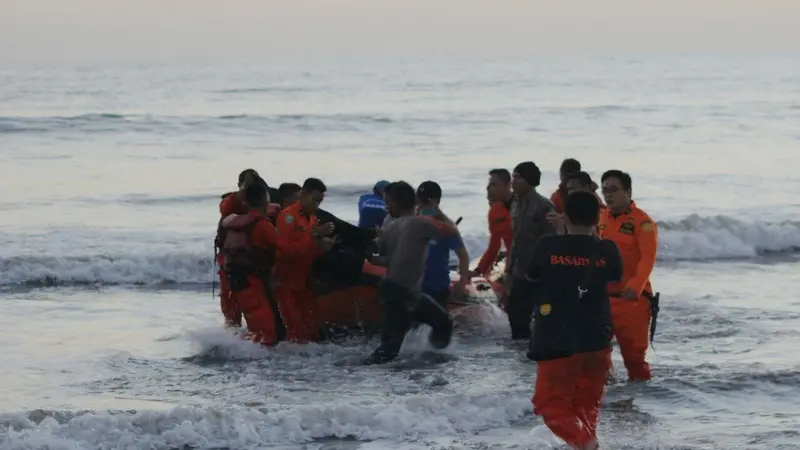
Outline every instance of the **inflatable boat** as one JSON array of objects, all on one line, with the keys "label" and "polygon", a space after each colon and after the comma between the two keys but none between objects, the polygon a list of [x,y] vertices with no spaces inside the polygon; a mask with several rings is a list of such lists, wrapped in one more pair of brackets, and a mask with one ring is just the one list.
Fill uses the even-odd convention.
[{"label": "inflatable boat", "polygon": [[[313,270],[314,287],[317,297],[320,322],[326,333],[336,330],[359,330],[368,332],[379,326],[380,308],[378,301],[378,286],[386,270],[366,261],[366,257],[374,248],[375,230],[360,228],[341,220],[328,212],[320,209],[317,214],[320,223],[333,222],[335,226],[335,234],[339,239],[340,243],[316,261]],[[502,289],[501,283],[497,281],[503,270],[499,269],[494,271],[489,277],[474,277],[467,286],[466,294],[462,296],[451,295],[446,307],[456,319],[461,318],[467,321],[480,320],[482,310],[489,305],[499,306]],[[458,282],[458,275],[451,270],[451,286]]]}]

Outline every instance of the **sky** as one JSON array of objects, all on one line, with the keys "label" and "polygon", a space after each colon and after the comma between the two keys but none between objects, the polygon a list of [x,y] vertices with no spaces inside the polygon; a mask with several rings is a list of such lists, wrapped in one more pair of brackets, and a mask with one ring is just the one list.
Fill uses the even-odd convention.
[{"label": "sky", "polygon": [[273,0],[0,0],[0,62],[29,61],[148,61],[269,60],[273,58],[307,58],[380,55],[385,56],[493,56],[566,53],[689,52],[724,51],[800,51],[800,0]]}]

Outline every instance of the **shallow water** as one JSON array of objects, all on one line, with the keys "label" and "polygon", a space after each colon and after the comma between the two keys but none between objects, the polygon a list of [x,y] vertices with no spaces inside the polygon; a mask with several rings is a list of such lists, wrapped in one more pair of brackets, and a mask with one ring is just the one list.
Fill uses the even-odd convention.
[{"label": "shallow water", "polygon": [[[0,186],[7,195],[0,203],[0,279],[5,312],[0,318],[0,384],[0,449],[486,448],[548,448],[551,437],[532,414],[530,402],[535,366],[524,358],[522,347],[507,340],[507,325],[500,316],[479,333],[461,333],[446,352],[428,351],[423,329],[408,338],[401,361],[382,367],[361,367],[352,361],[374,349],[375,341],[357,337],[336,344],[261,348],[223,331],[217,301],[211,297],[212,245],[218,196],[233,187],[239,170],[252,165],[272,183],[318,175],[331,187],[324,206],[347,220],[355,219],[355,201],[376,179],[439,180],[444,190],[443,208],[453,217],[460,217],[471,255],[478,257],[486,242],[485,173],[491,168],[533,158],[544,170],[542,189],[548,193],[555,187],[557,166],[564,157],[578,157],[595,177],[611,166],[632,171],[636,201],[661,223],[659,265],[652,279],[663,298],[655,349],[649,353],[655,379],[645,386],[612,385],[601,418],[600,434],[607,448],[747,449],[800,449],[800,413],[793,399],[800,394],[800,358],[793,350],[800,331],[800,299],[793,288],[800,282],[800,205],[793,194],[800,185],[792,163],[799,162],[800,72],[796,55],[704,56],[424,62],[420,61],[226,67],[0,67]],[[615,408],[614,401],[632,397],[634,410]],[[616,354],[617,376],[625,376]]]}]

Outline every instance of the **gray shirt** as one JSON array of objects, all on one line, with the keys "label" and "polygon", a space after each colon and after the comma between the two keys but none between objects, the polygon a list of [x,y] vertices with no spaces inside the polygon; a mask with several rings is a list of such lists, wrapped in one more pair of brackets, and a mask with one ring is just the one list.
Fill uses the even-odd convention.
[{"label": "gray shirt", "polygon": [[511,212],[513,233],[511,253],[507,272],[515,278],[523,278],[527,274],[528,268],[534,256],[534,251],[541,237],[555,234],[555,230],[546,219],[546,214],[555,210],[553,204],[546,198],[542,196],[535,191],[531,191],[525,198],[516,198],[513,203]]},{"label": "gray shirt", "polygon": [[387,269],[386,280],[399,285],[415,293],[420,291],[425,269],[429,242],[440,237],[441,233],[435,224],[426,219],[416,216],[404,216],[394,219],[385,229],[383,235],[378,242],[378,250],[380,255],[386,255]]}]

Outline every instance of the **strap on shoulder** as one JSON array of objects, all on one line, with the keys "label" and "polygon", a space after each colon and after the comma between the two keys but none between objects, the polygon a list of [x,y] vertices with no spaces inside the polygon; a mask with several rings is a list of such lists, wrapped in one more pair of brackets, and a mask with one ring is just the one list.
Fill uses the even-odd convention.
[{"label": "strap on shoulder", "polygon": [[578,286],[578,299],[582,298],[585,293],[588,292],[588,286],[592,279],[596,270],[597,263],[600,258],[600,254],[601,248],[599,240],[593,239],[591,243],[589,266],[585,271],[581,282]]}]

